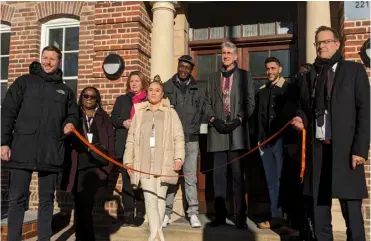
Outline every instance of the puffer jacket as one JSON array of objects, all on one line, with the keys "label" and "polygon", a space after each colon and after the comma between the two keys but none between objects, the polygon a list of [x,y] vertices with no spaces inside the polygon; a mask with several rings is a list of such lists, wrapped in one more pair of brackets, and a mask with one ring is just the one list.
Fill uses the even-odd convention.
[{"label": "puffer jacket", "polygon": [[13,84],[9,87],[2,105],[1,112],[1,145],[8,145],[11,149],[11,160],[5,163],[7,167],[12,168],[42,171],[58,172],[62,170],[65,154],[65,145],[64,140],[66,137],[63,132],[64,126],[68,123],[77,124],[78,120],[78,110],[77,105],[73,91],[62,81],[62,71],[58,68],[56,72],[50,74],[44,73],[39,62],[33,62],[30,66],[30,73],[17,78]]}]

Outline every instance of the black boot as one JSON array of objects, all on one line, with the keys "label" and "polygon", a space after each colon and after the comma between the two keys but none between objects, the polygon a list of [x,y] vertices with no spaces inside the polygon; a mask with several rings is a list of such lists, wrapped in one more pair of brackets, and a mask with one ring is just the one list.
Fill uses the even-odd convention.
[{"label": "black boot", "polygon": [[124,213],[122,226],[131,226],[133,224],[134,220],[134,212],[127,212],[125,213]]},{"label": "black boot", "polygon": [[141,213],[139,212],[137,213],[136,214],[136,215],[133,221],[133,222],[132,226],[137,227],[141,226],[144,222],[145,221],[144,214],[145,213]]}]

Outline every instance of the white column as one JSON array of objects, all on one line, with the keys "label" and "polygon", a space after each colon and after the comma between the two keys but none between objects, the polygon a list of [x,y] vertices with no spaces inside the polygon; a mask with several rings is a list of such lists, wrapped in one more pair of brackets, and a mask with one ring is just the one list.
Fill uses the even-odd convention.
[{"label": "white column", "polygon": [[158,74],[161,78],[163,82],[167,80],[174,74],[174,20],[175,9],[173,3],[169,2],[155,2],[152,7],[153,17],[152,37],[151,42],[151,78]]},{"label": "white column", "polygon": [[307,1],[306,28],[306,59],[307,63],[313,63],[316,56],[316,50],[313,44],[315,41],[315,31],[319,26],[323,25],[331,27],[330,6],[329,1]]}]

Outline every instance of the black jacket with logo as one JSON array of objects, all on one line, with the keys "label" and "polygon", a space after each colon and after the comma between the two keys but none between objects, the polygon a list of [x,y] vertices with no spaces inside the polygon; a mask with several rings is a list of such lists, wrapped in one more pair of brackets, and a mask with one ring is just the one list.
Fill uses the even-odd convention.
[{"label": "black jacket with logo", "polygon": [[26,169],[31,170],[56,172],[61,171],[65,155],[65,146],[64,142],[65,136],[63,132],[65,124],[70,123],[77,125],[78,119],[78,112],[76,100],[72,91],[62,80],[62,71],[58,69],[54,74],[46,74],[42,69],[40,63],[34,62],[30,65],[30,73],[17,78],[13,84],[9,87],[2,105],[1,112],[1,145],[8,145],[11,149],[11,160],[5,164],[10,168]]},{"label": "black jacket with logo", "polygon": [[[186,87],[182,87],[177,80],[177,73],[172,78],[167,81],[164,85],[165,98],[169,98],[171,104],[177,112],[182,123],[185,136],[185,142],[198,141],[198,136],[200,128],[205,100],[204,102],[205,94],[205,88],[199,83],[190,75],[190,83]],[[184,88],[185,92],[181,89]]]}]

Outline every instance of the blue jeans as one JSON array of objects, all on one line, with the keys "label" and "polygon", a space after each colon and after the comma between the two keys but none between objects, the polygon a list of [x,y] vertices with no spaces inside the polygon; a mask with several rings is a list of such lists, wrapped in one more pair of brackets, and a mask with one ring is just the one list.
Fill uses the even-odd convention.
[{"label": "blue jeans", "polygon": [[262,159],[263,164],[266,178],[268,187],[271,204],[271,212],[272,218],[282,217],[282,213],[280,208],[278,208],[278,203],[280,184],[280,180],[283,162],[283,150],[282,139],[278,139],[273,145],[266,145],[260,148],[260,155]]},{"label": "blue jeans", "polygon": [[[199,211],[198,212],[199,207],[197,195],[197,160],[199,148],[199,144],[197,140],[197,142],[189,142],[185,144],[185,158],[183,166],[183,171],[185,182],[185,194],[188,205],[188,209],[187,212],[189,218],[192,215],[198,215]],[[165,214],[170,217],[172,213],[173,205],[175,196],[179,185],[170,185],[167,193],[166,200],[166,209]]]}]

